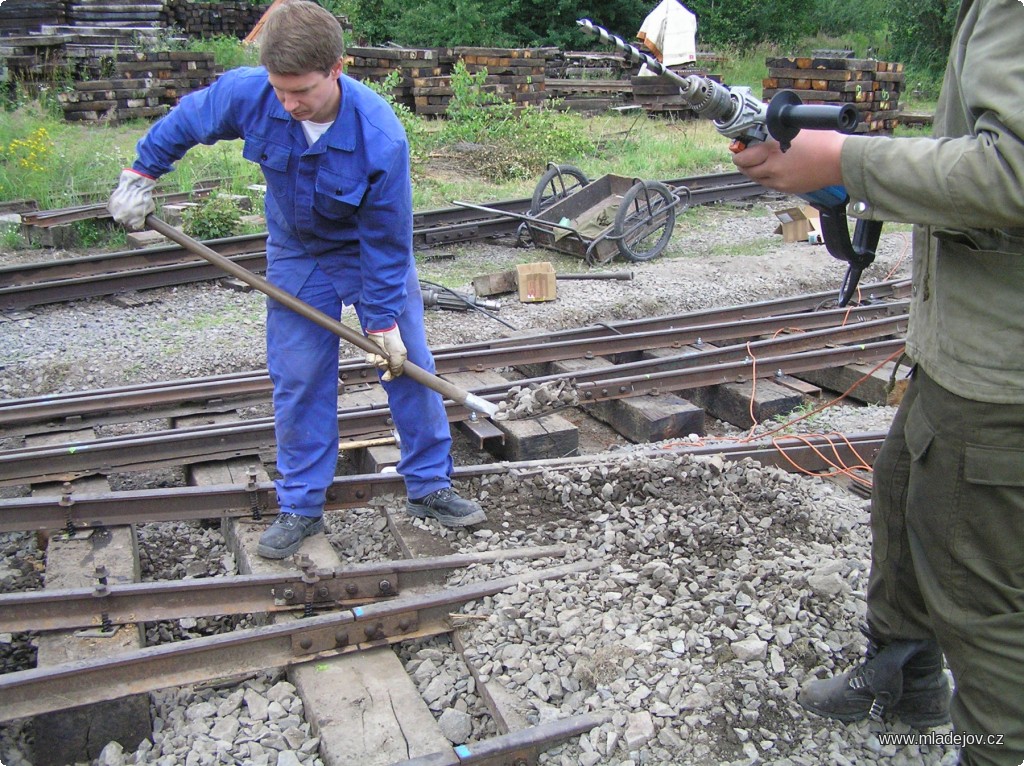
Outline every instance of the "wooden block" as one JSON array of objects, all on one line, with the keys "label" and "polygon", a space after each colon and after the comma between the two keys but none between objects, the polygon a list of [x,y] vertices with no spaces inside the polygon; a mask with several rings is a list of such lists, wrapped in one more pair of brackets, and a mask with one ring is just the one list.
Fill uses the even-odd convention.
[{"label": "wooden block", "polygon": [[704,408],[708,415],[742,428],[750,428],[754,423],[751,419],[751,408],[754,417],[759,423],[793,411],[804,403],[803,396],[768,379],[756,380],[756,384],[751,382],[724,384],[689,390],[687,394],[691,401]]},{"label": "wooden block", "polygon": [[870,372],[875,365],[848,365],[843,367],[812,371],[801,373],[798,377],[806,381],[838,393],[843,393],[852,386],[857,385],[849,394],[849,398],[868,404],[884,405],[887,401],[887,390],[894,365],[890,361],[874,372]]},{"label": "wooden block", "polygon": [[[483,446],[493,454],[506,460],[527,460],[568,456],[579,454],[579,434],[576,426],[558,414],[549,414],[542,417],[509,421],[499,421],[494,424],[505,436],[502,442],[495,440]],[[445,374],[441,377],[465,388],[468,376],[479,385],[506,385],[510,387],[514,384],[493,371]]]},{"label": "wooden block", "polygon": [[705,411],[682,397],[669,393],[659,393],[586,405],[585,409],[598,419],[608,424],[624,437],[635,443],[651,442],[705,433]]},{"label": "wooden block", "polygon": [[[108,741],[117,740],[129,751],[152,733],[149,694],[140,694],[34,717],[30,723],[34,733],[33,762],[39,764],[60,764],[96,759]],[[47,546],[46,589],[57,589],[91,587],[97,584],[95,573],[97,565],[105,567],[109,584],[138,582],[140,567],[134,532],[130,527],[114,527],[87,531],[71,537],[52,536]],[[108,633],[100,631],[98,623],[95,631],[52,631],[41,634],[38,639],[37,667],[42,668],[59,664],[111,656],[142,648],[145,643],[141,625],[131,624],[116,627]],[[93,493],[110,491],[106,479],[92,478],[74,481],[73,488],[79,492]],[[38,488],[32,493],[39,495],[61,495],[63,486],[55,483]],[[76,439],[70,434],[53,435],[57,442]],[[97,617],[102,612],[101,602],[97,599]]]},{"label": "wooden block", "polygon": [[21,231],[23,238],[33,246],[55,248],[68,248],[77,245],[77,232],[73,224],[62,224],[51,226],[39,226],[28,224],[22,224]]},{"label": "wooden block", "polygon": [[810,398],[819,398],[822,393],[822,388],[795,377],[787,375],[777,376],[774,379],[776,383],[784,387],[799,393],[804,396]]},{"label": "wooden block", "polygon": [[517,273],[513,270],[509,270],[482,275],[474,278],[472,282],[474,290],[477,296],[485,297],[492,295],[514,292],[517,290]]},{"label": "wooden block", "polygon": [[354,450],[353,459],[359,473],[379,473],[385,469],[395,467],[401,458],[400,449],[394,445],[375,445]]},{"label": "wooden block", "polygon": [[549,414],[541,417],[514,421],[500,421],[497,425],[505,434],[504,444],[495,446],[492,454],[507,460],[516,461],[568,457],[578,454],[579,446],[579,434],[576,426],[558,414]]},{"label": "wooden block", "polygon": [[126,242],[129,249],[143,249],[160,245],[169,243],[169,240],[158,232],[145,230],[147,231],[128,232],[126,236]]},{"label": "wooden block", "polygon": [[[704,433],[704,410],[672,392],[649,395],[599,402],[583,405],[583,409],[599,420],[606,423],[622,436],[636,443],[641,443]],[[604,358],[567,360],[551,363],[552,373],[572,373],[577,371],[610,368],[612,364]]]},{"label": "wooden block", "polygon": [[198,203],[187,202],[172,204],[166,204],[162,206],[162,217],[165,222],[173,226],[181,226],[183,223],[183,215],[187,209],[199,207]]},{"label": "wooden block", "polygon": [[326,766],[386,766],[405,759],[443,752],[454,756],[451,744],[441,733],[436,721],[392,648],[385,647],[298,666],[289,674],[303,700],[313,732],[325,741],[334,741],[343,747],[321,747],[321,756]]}]

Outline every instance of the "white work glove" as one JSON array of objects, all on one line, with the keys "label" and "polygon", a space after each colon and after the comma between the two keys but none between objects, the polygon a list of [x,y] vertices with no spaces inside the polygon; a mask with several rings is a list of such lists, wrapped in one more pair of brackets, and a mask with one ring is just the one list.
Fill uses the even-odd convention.
[{"label": "white work glove", "polygon": [[108,201],[107,208],[115,221],[135,230],[143,228],[146,216],[154,211],[153,190],[156,185],[156,179],[130,169],[126,169],[121,172],[119,184]]},{"label": "white work glove", "polygon": [[367,363],[375,365],[382,373],[382,381],[390,381],[402,374],[404,365],[408,355],[397,324],[391,328],[383,331],[367,331],[366,336],[380,348],[379,353],[368,353],[366,357]]}]

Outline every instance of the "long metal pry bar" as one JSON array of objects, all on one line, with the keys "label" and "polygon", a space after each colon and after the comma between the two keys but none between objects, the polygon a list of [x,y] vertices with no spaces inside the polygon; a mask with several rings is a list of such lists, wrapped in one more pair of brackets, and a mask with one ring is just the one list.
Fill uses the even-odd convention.
[{"label": "long metal pry bar", "polygon": [[[146,216],[146,225],[231,275],[318,325],[332,332],[351,344],[368,353],[379,354],[381,350],[372,341],[308,304],[180,231],[154,215]],[[497,405],[458,387],[407,360],[403,367],[403,374],[470,410],[492,417],[499,411]]]}]

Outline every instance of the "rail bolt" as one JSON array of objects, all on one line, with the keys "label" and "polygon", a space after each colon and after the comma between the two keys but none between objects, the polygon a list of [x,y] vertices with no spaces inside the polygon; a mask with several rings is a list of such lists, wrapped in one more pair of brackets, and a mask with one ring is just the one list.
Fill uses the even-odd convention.
[{"label": "rail bolt", "polygon": [[309,651],[313,645],[313,640],[309,637],[302,637],[299,642],[299,646],[305,651]]},{"label": "rail bolt", "polygon": [[410,632],[416,630],[418,627],[418,620],[414,617],[407,618],[403,618],[398,624],[399,629],[403,632]]}]

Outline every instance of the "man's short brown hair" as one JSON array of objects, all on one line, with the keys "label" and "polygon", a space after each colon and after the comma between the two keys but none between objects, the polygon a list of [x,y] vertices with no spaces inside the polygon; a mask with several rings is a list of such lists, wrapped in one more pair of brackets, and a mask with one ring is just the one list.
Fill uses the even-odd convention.
[{"label": "man's short brown hair", "polygon": [[315,3],[307,0],[288,0],[273,11],[265,21],[260,37],[260,62],[273,75],[301,75],[313,72],[329,74],[334,65],[344,56],[344,41],[342,28],[337,19],[329,12]]}]

